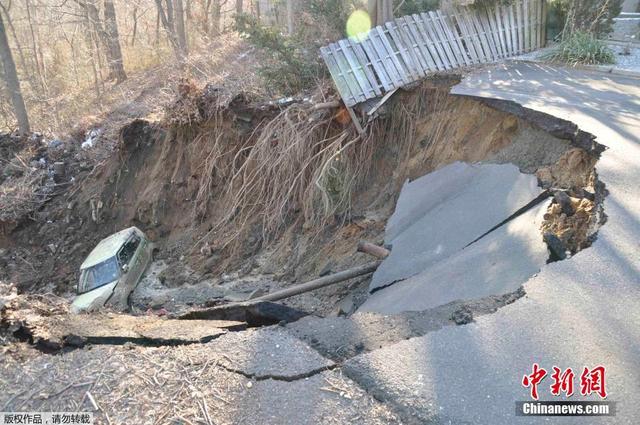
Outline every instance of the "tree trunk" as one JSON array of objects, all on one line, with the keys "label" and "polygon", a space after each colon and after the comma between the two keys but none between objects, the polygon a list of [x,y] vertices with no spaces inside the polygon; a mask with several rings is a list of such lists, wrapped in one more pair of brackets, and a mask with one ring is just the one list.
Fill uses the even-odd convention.
[{"label": "tree trunk", "polygon": [[[17,36],[16,30],[12,22],[9,12],[3,4],[0,4],[0,8],[1,8],[7,21],[8,26],[11,31],[20,60],[20,64],[22,68],[22,72],[29,72],[29,68],[27,66],[22,47],[19,40]],[[28,76],[31,85],[33,88],[33,82],[30,76]]]},{"label": "tree trunk", "polygon": [[176,29],[178,41],[179,48],[180,48],[184,57],[186,57],[188,52],[187,41],[186,36],[184,15],[183,2],[182,0],[175,0],[175,15]]},{"label": "tree trunk", "polygon": [[243,12],[243,0],[236,0],[235,5],[236,10],[236,14],[242,14]]},{"label": "tree trunk", "polygon": [[89,8],[84,4],[80,3],[83,8],[84,13],[85,23],[87,29],[84,33],[88,47],[89,55],[90,57],[89,62],[90,62],[94,79],[94,86],[96,97],[96,99],[100,99],[101,95],[101,90],[100,86],[102,82],[99,76],[98,70],[96,66],[97,58],[98,54],[96,46],[97,44],[95,27],[92,22],[89,12]]},{"label": "tree trunk", "polygon": [[106,41],[107,57],[108,57],[110,73],[109,79],[115,79],[117,84],[126,80],[127,76],[124,68],[118,28],[115,9],[113,0],[104,0],[104,9]]},{"label": "tree trunk", "polygon": [[174,11],[173,0],[165,0],[166,5],[167,9],[166,14],[167,18],[168,26],[170,30],[174,35],[174,38],[176,33],[175,28]]},{"label": "tree trunk", "polygon": [[212,4],[213,3],[211,19],[212,21],[211,26],[211,30],[210,32],[212,36],[216,36],[220,35],[221,31],[221,5],[220,0],[213,0]]},{"label": "tree trunk", "polygon": [[118,84],[126,79],[126,74],[124,69],[121,50],[113,0],[104,0],[104,6],[105,10],[104,17],[104,26],[100,14],[99,10],[96,4],[96,0],[75,0],[85,10],[85,14],[92,30],[97,36],[101,50],[104,54],[106,58],[107,66],[109,73],[106,80],[115,80]]},{"label": "tree trunk", "polygon": [[294,0],[286,0],[287,23],[288,33],[289,35],[293,34],[294,30]]},{"label": "tree trunk", "polygon": [[47,85],[44,76],[43,63],[41,67],[41,64],[39,60],[39,55],[37,47],[37,39],[34,28],[33,23],[30,4],[29,0],[26,0],[25,2],[27,18],[29,25],[31,37],[32,45],[32,51],[36,72],[40,80],[41,87],[43,92],[47,94]]},{"label": "tree trunk", "polygon": [[2,16],[0,14],[0,57],[2,61],[4,72],[3,76],[8,90],[10,94],[20,133],[25,134],[30,133],[30,128],[27,111],[24,103],[15,65],[6,34]]},{"label": "tree trunk", "polygon": [[184,62],[184,51],[180,47],[174,23],[173,0],[166,0],[166,12],[162,4],[162,0],[155,0],[160,21],[167,34],[170,43],[179,62]]},{"label": "tree trunk", "polygon": [[393,19],[393,0],[368,0],[368,12],[371,19],[372,25],[381,25]]},{"label": "tree trunk", "polygon": [[133,14],[133,22],[132,35],[130,45],[132,48],[135,44],[137,33],[138,17],[137,15],[138,7],[136,4],[133,9],[132,16]]}]

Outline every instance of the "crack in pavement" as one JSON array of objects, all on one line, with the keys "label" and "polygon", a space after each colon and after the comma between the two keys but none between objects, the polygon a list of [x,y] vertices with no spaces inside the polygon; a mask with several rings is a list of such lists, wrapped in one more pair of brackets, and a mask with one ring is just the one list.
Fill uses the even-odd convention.
[{"label": "crack in pavement", "polygon": [[270,379],[278,381],[292,382],[311,377],[326,371],[334,370],[341,367],[341,364],[335,363],[333,364],[313,369],[307,372],[291,375],[286,375],[268,374],[262,375],[246,372],[240,369],[236,369],[222,364],[217,364],[228,372],[239,374],[249,379],[257,381],[269,380]]},{"label": "crack in pavement", "polygon": [[285,329],[291,334],[305,343],[324,357],[336,362],[340,362],[364,353],[370,352],[412,338],[419,337],[447,326],[463,325],[474,321],[474,317],[494,313],[503,306],[513,303],[525,295],[524,287],[520,286],[516,291],[501,295],[494,295],[471,301],[456,301],[440,306],[417,312],[406,312],[395,315],[384,315],[376,313],[358,313],[348,318],[340,317],[321,318],[310,316],[293,323],[285,325]]}]

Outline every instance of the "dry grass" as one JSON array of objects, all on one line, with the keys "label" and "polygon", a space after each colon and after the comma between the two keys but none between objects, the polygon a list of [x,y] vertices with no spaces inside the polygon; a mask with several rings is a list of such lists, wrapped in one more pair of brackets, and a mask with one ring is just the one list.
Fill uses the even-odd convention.
[{"label": "dry grass", "polygon": [[48,197],[43,189],[43,184],[47,176],[44,170],[31,168],[27,164],[23,164],[21,175],[7,178],[0,186],[0,222],[17,222],[27,215],[38,209],[42,204],[48,200]]}]

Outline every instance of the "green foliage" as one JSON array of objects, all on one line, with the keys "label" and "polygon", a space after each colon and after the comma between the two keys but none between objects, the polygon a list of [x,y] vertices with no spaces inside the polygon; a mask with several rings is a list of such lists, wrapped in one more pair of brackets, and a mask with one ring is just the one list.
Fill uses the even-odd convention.
[{"label": "green foliage", "polygon": [[345,32],[346,22],[349,15],[355,7],[355,1],[333,0],[311,0],[307,2],[303,2],[302,6],[315,22],[325,26],[334,32],[339,37],[343,36]]},{"label": "green foliage", "polygon": [[507,6],[513,3],[513,0],[475,0],[475,2],[470,6],[477,9],[489,9],[499,5],[500,6]]},{"label": "green foliage", "polygon": [[598,39],[592,34],[580,31],[577,31],[564,39],[552,52],[544,58],[552,61],[564,62],[573,66],[580,64],[611,64],[615,63],[615,56],[605,43]]},{"label": "green foliage", "polygon": [[621,11],[622,0],[548,0],[548,20],[550,32],[556,34],[563,32],[563,36],[569,36],[574,32],[590,32],[600,37],[613,31],[613,20]]},{"label": "green foliage", "polygon": [[396,16],[401,16],[435,10],[439,9],[440,0],[394,0],[394,10],[397,9]]},{"label": "green foliage", "polygon": [[299,43],[295,37],[287,37],[274,28],[261,25],[257,18],[247,14],[240,14],[235,17],[237,31],[252,44],[267,53],[268,57],[266,63],[258,69],[260,73],[271,87],[284,94],[292,94],[311,87],[324,71],[317,56],[312,56],[309,49]]}]

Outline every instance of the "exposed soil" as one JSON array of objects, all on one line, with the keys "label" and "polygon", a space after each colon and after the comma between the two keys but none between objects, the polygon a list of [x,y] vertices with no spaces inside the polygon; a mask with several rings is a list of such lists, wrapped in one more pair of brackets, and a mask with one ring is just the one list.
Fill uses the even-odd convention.
[{"label": "exposed soil", "polygon": [[[574,213],[566,214],[556,201],[551,206],[541,233],[555,234],[570,254],[589,245],[604,217],[601,205],[604,191],[597,179],[594,167],[602,148],[567,122],[507,104],[449,95],[448,90],[456,79],[434,79],[413,90],[398,93],[383,109],[367,147],[371,160],[365,179],[352,189],[348,210],[329,217],[318,227],[293,206],[277,234],[267,240],[257,225],[236,236],[233,249],[218,242],[230,233],[210,231],[226,212],[224,192],[234,168],[208,168],[207,157],[220,154],[218,138],[227,138],[227,145],[239,152],[271,120],[288,105],[275,103],[254,103],[243,95],[230,94],[210,85],[200,90],[185,82],[179,88],[179,95],[160,123],[137,119],[121,128],[117,152],[90,173],[85,173],[63,194],[54,196],[33,215],[3,233],[0,260],[4,265],[0,279],[15,282],[21,291],[52,292],[70,297],[74,289],[79,264],[100,239],[124,227],[136,224],[160,247],[157,256],[168,264],[154,284],[159,292],[207,281],[196,297],[182,296],[176,290],[158,295],[162,302],[156,298],[138,302],[137,309],[202,305],[217,301],[205,298],[226,282],[244,280],[242,291],[249,292],[269,281],[272,289],[365,262],[367,255],[354,252],[358,239],[381,243],[386,220],[392,212],[403,181],[416,178],[454,161],[514,163],[525,173],[535,173],[543,187],[568,193]],[[359,280],[334,288],[327,288],[286,301],[293,307],[323,315],[340,312],[339,303],[346,295],[366,284]],[[345,131],[338,122],[327,128],[329,132]]]}]

